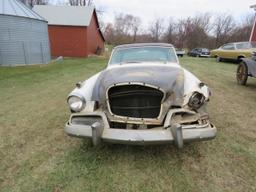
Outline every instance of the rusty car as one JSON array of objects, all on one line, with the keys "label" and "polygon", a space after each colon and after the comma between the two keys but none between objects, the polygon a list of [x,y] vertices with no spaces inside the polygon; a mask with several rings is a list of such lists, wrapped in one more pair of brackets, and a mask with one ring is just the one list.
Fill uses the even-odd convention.
[{"label": "rusty car", "polygon": [[216,128],[210,121],[206,106],[211,96],[211,92],[207,85],[201,81],[190,72],[182,67],[175,52],[175,48],[170,44],[158,43],[143,43],[141,44],[131,44],[121,45],[114,48],[106,68],[85,81],[77,83],[76,87],[68,96],[67,101],[71,114],[69,119],[65,126],[65,132],[71,136],[85,138],[89,138],[93,145],[98,145],[103,142],[108,142],[122,144],[140,145],[157,144],[174,144],[181,149],[186,142],[210,140],[216,137]]},{"label": "rusty car", "polygon": [[237,79],[237,83],[241,85],[246,85],[249,76],[250,77],[256,77],[256,52],[253,52],[252,57],[250,58],[242,58],[240,63],[237,68],[236,79]]}]

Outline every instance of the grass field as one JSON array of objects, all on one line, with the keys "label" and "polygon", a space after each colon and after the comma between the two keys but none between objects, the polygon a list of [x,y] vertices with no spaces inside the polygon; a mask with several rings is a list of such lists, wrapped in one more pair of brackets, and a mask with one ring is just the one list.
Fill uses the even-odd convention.
[{"label": "grass field", "polygon": [[82,191],[133,191],[206,192],[228,191],[233,192],[251,192],[256,191],[256,85],[256,79],[250,79],[247,87],[237,86],[235,79],[236,65],[227,63],[217,63],[212,59],[190,58],[186,57],[181,59],[181,64],[195,74],[211,88],[213,96],[208,106],[212,121],[218,129],[218,136],[214,141],[187,144],[183,150],[178,150],[172,146],[153,146],[143,147],[116,145],[105,145],[95,148],[91,148],[88,141],[67,137],[62,130],[69,116],[68,109],[66,105],[66,96],[73,89],[76,82],[83,80],[105,67],[106,60],[93,58],[68,60],[56,64],[11,68],[0,68],[0,188],[0,192],[33,191],[51,191],[56,192],[69,191],[73,192]]}]

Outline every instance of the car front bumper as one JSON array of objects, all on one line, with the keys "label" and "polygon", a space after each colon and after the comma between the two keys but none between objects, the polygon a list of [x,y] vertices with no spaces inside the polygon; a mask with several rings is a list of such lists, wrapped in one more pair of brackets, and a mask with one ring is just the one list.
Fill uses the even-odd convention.
[{"label": "car front bumper", "polygon": [[200,57],[210,57],[210,55],[201,54]]},{"label": "car front bumper", "polygon": [[[178,124],[173,125],[168,127],[160,127],[149,129],[138,130],[130,129],[126,129],[110,128],[105,115],[101,113],[99,115],[102,120],[101,122],[93,122],[89,125],[76,124],[72,124],[71,118],[67,123],[65,127],[65,131],[68,135],[76,137],[88,138],[92,139],[94,145],[98,145],[101,141],[105,142],[125,144],[138,145],[164,144],[175,144],[178,148],[182,148],[185,142],[209,140],[215,138],[217,130],[215,126],[207,122],[205,125],[198,125],[182,126]],[[91,114],[91,118],[95,116],[95,114]]]}]

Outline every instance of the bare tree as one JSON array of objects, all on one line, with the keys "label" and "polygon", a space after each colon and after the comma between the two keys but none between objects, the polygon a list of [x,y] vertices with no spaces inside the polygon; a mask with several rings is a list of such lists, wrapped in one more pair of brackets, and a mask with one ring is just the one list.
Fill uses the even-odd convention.
[{"label": "bare tree", "polygon": [[49,0],[19,0],[28,6],[33,7],[35,5],[44,5],[48,4]]},{"label": "bare tree", "polygon": [[189,35],[188,34],[190,33],[192,24],[192,21],[190,17],[186,18],[188,19],[183,19],[178,21],[177,26],[177,41],[178,41],[176,45],[178,47],[187,47],[186,42]]},{"label": "bare tree", "polygon": [[194,26],[196,26],[202,29],[205,33],[209,33],[212,29],[212,25],[210,21],[212,16],[211,15],[210,13],[202,13],[204,14],[200,14],[196,15],[193,19],[192,18]]},{"label": "bare tree", "polygon": [[92,0],[69,0],[69,4],[72,6],[91,6],[93,2]]},{"label": "bare tree", "polygon": [[171,43],[180,48],[193,48],[198,47],[215,48],[227,42],[236,41],[248,41],[249,39],[254,20],[254,15],[249,15],[244,18],[242,22],[236,22],[231,15],[219,15],[215,16],[208,13],[200,14],[193,17],[189,17],[175,21],[171,19],[167,22],[167,26],[164,25],[164,20],[160,18],[155,19],[147,30],[141,28],[141,19],[128,14],[117,14],[113,24],[104,25],[104,32],[107,42],[113,44],[117,44],[137,42],[166,42]]},{"label": "bare tree", "polygon": [[130,24],[131,20],[130,22],[129,19],[130,15],[119,14],[115,16],[114,26],[116,33],[123,35],[128,36],[130,28]]},{"label": "bare tree", "polygon": [[252,26],[255,20],[255,14],[248,14],[245,18],[243,22],[243,24],[248,26]]},{"label": "bare tree", "polygon": [[164,41],[170,43],[174,44],[174,45],[176,44],[177,32],[177,24],[173,21],[174,20],[170,18],[169,20],[167,29],[164,35]]},{"label": "bare tree", "polygon": [[250,37],[254,21],[255,16],[253,15],[255,14],[248,14],[242,21],[233,31],[231,38],[230,36],[231,41],[248,41]]},{"label": "bare tree", "polygon": [[211,22],[210,24],[211,15],[207,13],[203,14],[201,14],[196,16],[192,18],[191,27],[191,28],[188,34],[187,35],[187,47],[190,48],[201,47],[199,46],[208,47],[205,45],[209,44],[206,42],[208,41],[209,33],[212,27]]},{"label": "bare tree", "polygon": [[214,29],[215,39],[216,39],[215,43],[217,47],[224,43],[228,42],[233,31],[236,25],[235,24],[233,17],[231,15],[227,15],[225,14],[223,15],[219,15],[215,20],[214,25]]},{"label": "bare tree", "polygon": [[152,39],[155,42],[159,42],[162,35],[164,31],[164,27],[163,24],[164,20],[161,18],[157,18],[157,19],[153,21],[149,29],[150,33],[151,33]]},{"label": "bare tree", "polygon": [[137,34],[139,30],[139,28],[141,24],[141,19],[138,17],[133,17],[132,19],[131,28],[133,35],[133,42],[136,42],[137,38],[136,40],[137,37]]},{"label": "bare tree", "polygon": [[132,36],[132,41],[135,42],[138,31],[141,24],[141,19],[130,14],[126,14],[128,15],[118,15],[120,16],[116,17],[116,21],[115,25],[116,29],[118,29],[122,28],[120,32],[127,36]]},{"label": "bare tree", "polygon": [[174,44],[176,47],[180,48],[184,47],[189,48],[194,48],[200,46],[204,46],[208,47],[209,43],[208,43],[210,31],[211,31],[212,26],[210,22],[211,16],[208,12],[204,14],[199,14],[194,17],[188,17],[184,19],[181,19],[175,22],[174,20],[170,18],[168,24],[168,26],[163,36],[163,40],[166,42]]},{"label": "bare tree", "polygon": [[104,35],[105,38],[107,43],[112,44],[116,44],[114,43],[115,39],[114,41],[115,37],[115,32],[113,24],[109,23],[107,24],[105,25],[107,26],[105,26],[103,31]]},{"label": "bare tree", "polygon": [[113,44],[129,43],[136,42],[136,38],[138,34],[138,32],[140,28],[141,22],[140,18],[129,14],[123,15],[125,14],[119,14],[115,16],[114,24],[110,24],[106,25],[105,31],[104,33],[107,40],[107,41],[112,43]]}]

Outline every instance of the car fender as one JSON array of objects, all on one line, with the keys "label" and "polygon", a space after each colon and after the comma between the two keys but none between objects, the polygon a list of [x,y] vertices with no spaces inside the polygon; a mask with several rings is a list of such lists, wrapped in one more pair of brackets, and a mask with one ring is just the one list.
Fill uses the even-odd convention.
[{"label": "car fender", "polygon": [[253,60],[248,58],[243,58],[241,59],[243,63],[244,62],[247,66],[248,70],[248,74],[253,76],[256,77],[256,61]]},{"label": "car fender", "polygon": [[200,83],[202,83],[197,77],[190,72],[185,69],[184,70],[184,101],[183,106],[187,105],[191,96],[194,92],[196,92],[200,93],[204,95],[206,100],[209,100],[210,94],[210,92],[208,86],[202,84],[200,87]]},{"label": "car fender", "polygon": [[79,95],[83,96],[86,101],[92,101],[92,95],[95,83],[96,83],[98,78],[101,73],[102,72],[99,72],[80,84],[80,86],[75,88],[69,95],[68,97],[69,97],[73,95]]}]

